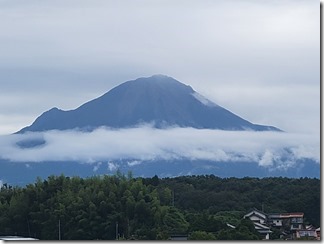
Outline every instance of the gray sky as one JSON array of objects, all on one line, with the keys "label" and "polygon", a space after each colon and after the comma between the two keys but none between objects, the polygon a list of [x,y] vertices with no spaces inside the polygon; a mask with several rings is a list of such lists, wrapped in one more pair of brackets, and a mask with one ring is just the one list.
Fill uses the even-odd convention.
[{"label": "gray sky", "polygon": [[96,0],[0,0],[0,135],[10,134],[30,124],[43,112],[55,106],[64,109],[74,109],[83,103],[101,95],[122,82],[140,77],[156,74],[165,74],[193,87],[197,91],[219,105],[254,123],[272,125],[289,132],[319,134],[320,128],[320,21],[319,1],[311,0],[271,0],[267,1],[253,0],[200,0],[126,0],[122,1]]}]

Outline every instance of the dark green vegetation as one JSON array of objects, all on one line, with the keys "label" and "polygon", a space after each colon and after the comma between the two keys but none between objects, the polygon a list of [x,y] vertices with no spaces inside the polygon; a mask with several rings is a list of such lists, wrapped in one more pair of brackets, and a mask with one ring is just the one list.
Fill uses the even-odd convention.
[{"label": "dark green vegetation", "polygon": [[[320,180],[307,178],[294,179],[286,178],[219,178],[213,175],[203,176],[188,176],[160,179],[156,176],[151,178],[133,178],[130,173],[127,177],[118,173],[113,176],[106,176],[83,179],[78,177],[52,176],[45,180],[38,179],[35,184],[30,184],[25,187],[12,187],[5,184],[0,189],[0,235],[13,235],[32,236],[40,239],[54,240],[59,238],[59,225],[62,239],[79,240],[116,239],[116,228],[120,239],[167,239],[176,234],[189,234],[189,239],[198,240],[208,239],[237,240],[258,239],[260,235],[255,231],[251,220],[241,219],[251,207],[264,208],[264,212],[305,212],[305,221],[315,226],[320,226]],[[227,223],[236,226],[234,230]]]}]

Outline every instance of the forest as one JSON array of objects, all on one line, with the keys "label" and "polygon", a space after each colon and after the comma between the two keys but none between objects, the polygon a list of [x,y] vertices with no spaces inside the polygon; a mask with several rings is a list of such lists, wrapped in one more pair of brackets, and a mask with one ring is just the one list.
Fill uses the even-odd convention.
[{"label": "forest", "polygon": [[[320,226],[320,180],[315,178],[285,178],[281,177],[261,178],[220,178],[213,175],[183,176],[171,178],[160,178],[156,176],[149,178],[133,177],[131,172],[125,175],[118,172],[113,175],[94,176],[87,178],[61,176],[51,176],[43,180],[39,178],[34,183],[21,187],[2,184],[0,191],[0,236],[11,235],[28,236],[43,240],[166,240],[175,235],[187,235],[190,240],[257,240],[261,238],[249,219],[243,219],[244,214],[254,207],[268,213],[303,212],[305,217],[304,221],[315,226]],[[270,235],[271,240],[278,237]],[[237,228],[231,228],[228,224]]]}]

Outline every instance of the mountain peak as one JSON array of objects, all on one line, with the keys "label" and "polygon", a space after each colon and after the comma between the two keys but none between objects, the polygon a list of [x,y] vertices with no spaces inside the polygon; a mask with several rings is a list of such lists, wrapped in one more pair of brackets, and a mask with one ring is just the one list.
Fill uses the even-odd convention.
[{"label": "mountain peak", "polygon": [[172,84],[175,85],[186,87],[190,87],[169,76],[161,74],[156,74],[149,77],[142,77],[135,80],[132,80],[124,83],[126,83],[131,82],[149,84],[159,84],[163,86],[170,85]]},{"label": "mountain peak", "polygon": [[171,77],[160,74],[149,77],[144,77],[125,82],[109,91],[100,97],[86,103],[74,110],[64,111],[54,108],[40,115],[31,126],[23,128],[20,132],[31,131],[59,130],[74,129],[94,129],[101,126],[105,126],[115,128],[127,128],[137,126],[143,123],[153,124],[158,128],[163,128],[167,126],[171,126],[231,130],[273,130],[278,131],[277,127],[265,126],[253,124],[246,120],[217,105],[205,98],[189,86],[182,83]]},{"label": "mountain peak", "polygon": [[172,77],[162,74],[157,74],[153,75],[150,77],[147,78],[151,78],[159,80],[160,79],[161,80],[170,79],[174,79]]}]

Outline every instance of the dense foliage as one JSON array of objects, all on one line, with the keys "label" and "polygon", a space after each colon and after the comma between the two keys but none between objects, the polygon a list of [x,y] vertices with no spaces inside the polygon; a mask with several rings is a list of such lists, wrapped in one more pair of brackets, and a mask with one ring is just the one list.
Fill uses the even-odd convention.
[{"label": "dense foliage", "polygon": [[[85,179],[79,177],[51,176],[45,180],[38,179],[35,184],[30,184],[25,187],[12,187],[5,184],[0,188],[0,235],[14,235],[33,236],[40,239],[50,240],[65,239],[73,240],[120,239],[167,239],[174,234],[189,234],[189,240],[206,239],[237,240],[258,239],[259,237],[250,220],[242,219],[243,215],[251,208],[256,207],[260,209],[263,205],[265,212],[291,212],[296,211],[305,213],[306,221],[316,226],[320,224],[320,181],[316,179],[303,178],[299,179],[279,178],[266,178],[262,179],[254,178],[227,178],[223,179],[212,175],[204,176],[188,176],[160,179],[156,176],[151,178],[133,178],[130,173],[127,177],[118,173],[113,176],[92,177]],[[237,227],[235,229],[228,227],[227,222]]]},{"label": "dense foliage", "polygon": [[[237,211],[246,213],[251,208],[263,209],[266,213],[301,212],[305,213],[305,221],[315,226],[320,226],[320,180],[315,178],[301,178],[297,179],[293,178],[274,177],[268,178],[253,178],[249,177],[241,178],[220,178],[213,175],[205,176],[185,176],[160,180],[160,188],[168,187],[174,191],[175,199],[175,206],[182,210],[199,211],[207,211],[211,214],[216,214],[222,211]],[[149,182],[148,178],[143,182]]]}]

